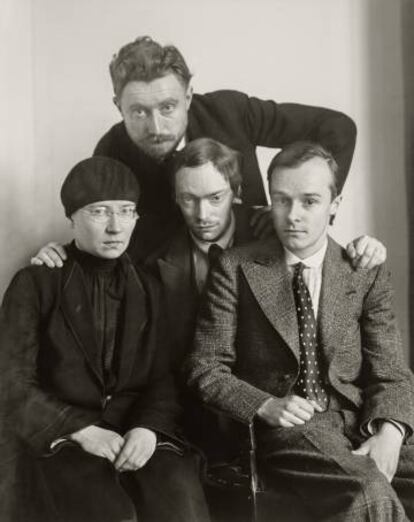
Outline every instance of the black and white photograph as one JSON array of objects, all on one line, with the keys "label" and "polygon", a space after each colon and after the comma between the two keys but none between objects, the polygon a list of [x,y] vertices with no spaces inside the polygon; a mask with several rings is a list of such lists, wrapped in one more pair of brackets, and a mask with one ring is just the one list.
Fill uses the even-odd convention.
[{"label": "black and white photograph", "polygon": [[414,234],[414,0],[66,0],[2,0],[0,4],[0,216],[0,522],[414,522]]}]

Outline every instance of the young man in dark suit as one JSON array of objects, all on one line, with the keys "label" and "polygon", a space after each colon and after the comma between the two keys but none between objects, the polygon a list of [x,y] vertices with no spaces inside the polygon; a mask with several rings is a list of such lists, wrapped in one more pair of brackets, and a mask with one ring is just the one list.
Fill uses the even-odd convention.
[{"label": "young man in dark suit", "polygon": [[181,373],[183,361],[191,349],[199,304],[211,266],[218,254],[226,249],[253,241],[253,231],[250,225],[251,209],[242,204],[238,198],[241,189],[240,156],[237,152],[209,138],[200,138],[189,143],[175,158],[173,168],[175,199],[183,217],[184,224],[146,260],[146,265],[160,282],[165,302],[167,322],[169,329],[173,367],[181,392],[181,401],[184,407],[184,421],[185,433],[190,441],[205,452],[210,460],[218,458],[217,452],[222,455],[226,451],[224,434],[218,429],[218,418],[206,410],[200,410],[199,401],[195,403],[184,384]]},{"label": "young man in dark suit", "polygon": [[[148,521],[207,522],[209,518],[191,451],[181,439],[178,421],[181,413],[173,380],[169,368],[168,339],[162,324],[164,314],[158,283],[134,264],[125,252],[135,225],[139,188],[132,172],[123,164],[113,159],[94,157],[81,162],[72,169],[62,186],[61,199],[73,230],[74,241],[66,248],[68,259],[62,269],[31,266],[18,272],[5,294],[1,314],[1,406],[2,430],[1,462],[6,464],[9,475],[2,474],[2,506],[15,500],[8,514],[2,514],[2,521],[105,522]],[[32,509],[39,503],[39,497],[45,502],[44,510],[35,513]]]},{"label": "young man in dark suit", "polygon": [[302,142],[285,147],[272,162],[268,171],[274,224],[278,238],[239,248],[224,254],[213,269],[197,325],[194,351],[187,361],[188,382],[207,404],[246,424],[254,423],[263,473],[269,486],[288,486],[300,499],[313,520],[396,522],[414,519],[414,449],[412,435],[414,427],[414,399],[413,376],[403,361],[400,338],[392,307],[392,292],[388,271],[383,265],[369,270],[353,269],[343,249],[328,236],[328,228],[340,202],[336,182],[337,166],[333,157],[319,145]]},{"label": "young man in dark suit", "polygon": [[173,166],[174,197],[184,222],[169,239],[151,254],[145,263],[161,282],[171,326],[170,333],[177,340],[173,357],[179,368],[184,356],[188,353],[192,341],[199,299],[203,292],[212,259],[219,252],[238,245],[245,244],[254,240],[253,231],[250,225],[251,209],[241,203],[239,198],[241,190],[240,156],[237,152],[222,144],[209,138],[200,138],[191,142],[176,156]]}]

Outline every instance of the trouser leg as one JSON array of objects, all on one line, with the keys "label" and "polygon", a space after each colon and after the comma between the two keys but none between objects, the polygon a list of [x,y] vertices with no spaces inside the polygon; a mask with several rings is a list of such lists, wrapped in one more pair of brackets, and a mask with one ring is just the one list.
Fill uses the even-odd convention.
[{"label": "trouser leg", "polygon": [[406,521],[404,510],[393,488],[379,471],[374,461],[370,457],[351,454],[352,444],[346,435],[343,417],[339,412],[330,411],[316,415],[303,426],[297,426],[293,428],[259,429],[259,446],[261,459],[270,484],[276,487],[281,483],[286,484],[300,497],[315,521],[356,522],[399,522]]},{"label": "trouser leg", "polygon": [[193,453],[186,451],[183,456],[166,449],[157,449],[149,461],[140,471],[123,473],[121,477],[122,483],[135,503],[139,522],[210,522],[209,514],[203,490],[199,478],[198,463]]},{"label": "trouser leg", "polygon": [[39,459],[40,466],[46,483],[54,503],[56,511],[63,522],[136,522],[137,520],[133,503],[120,485],[119,475],[108,460],[84,452],[79,446],[71,445],[61,448],[55,455]]},{"label": "trouser leg", "polygon": [[404,445],[401,449],[399,464],[396,474],[392,482],[393,487],[397,493],[400,500],[406,512],[407,516],[410,520],[414,521],[414,444],[410,445]]}]

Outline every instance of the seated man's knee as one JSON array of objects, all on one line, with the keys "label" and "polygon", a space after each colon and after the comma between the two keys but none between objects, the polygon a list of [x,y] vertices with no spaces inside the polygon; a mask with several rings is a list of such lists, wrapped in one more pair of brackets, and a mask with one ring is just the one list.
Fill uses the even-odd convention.
[{"label": "seated man's knee", "polygon": [[383,520],[384,513],[389,513],[389,520],[403,520],[402,516],[404,511],[396,493],[386,477],[378,470],[353,478],[354,485],[353,506],[356,509],[366,509],[370,514],[372,520]]}]

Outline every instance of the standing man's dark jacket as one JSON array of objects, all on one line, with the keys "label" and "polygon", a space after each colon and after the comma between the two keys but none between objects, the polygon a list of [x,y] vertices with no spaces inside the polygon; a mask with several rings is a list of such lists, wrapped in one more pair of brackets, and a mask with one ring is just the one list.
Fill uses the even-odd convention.
[{"label": "standing man's dark jacket", "polygon": [[[339,166],[339,187],[343,186],[350,166],[355,146],[356,132],[355,124],[349,117],[342,113],[327,109],[287,103],[278,104],[273,101],[264,101],[237,91],[224,90],[201,95],[195,94],[190,105],[186,138],[188,142],[201,137],[210,137],[242,153],[242,192],[243,202],[247,205],[267,205],[265,193],[256,153],[256,146],[280,148],[291,142],[305,139],[319,143],[332,152]],[[124,123],[120,122],[112,127],[100,140],[93,154],[112,157],[126,164],[136,175],[142,190],[138,211],[140,215],[154,214],[169,224],[171,215],[176,211],[171,193],[169,170],[169,160],[158,163],[143,153],[132,141],[127,134]],[[141,228],[139,221],[135,234],[140,235]]]}]

